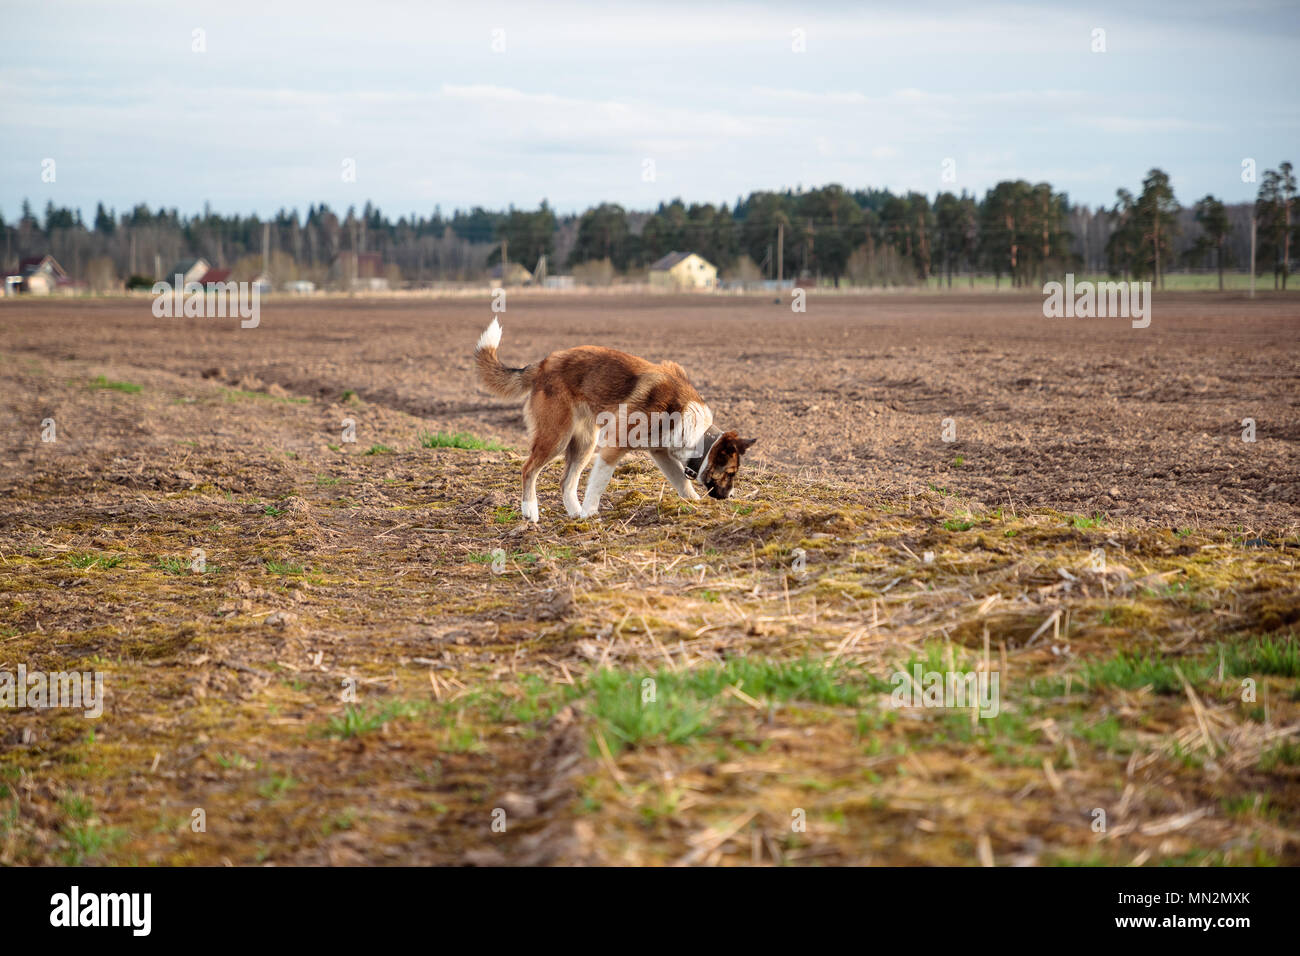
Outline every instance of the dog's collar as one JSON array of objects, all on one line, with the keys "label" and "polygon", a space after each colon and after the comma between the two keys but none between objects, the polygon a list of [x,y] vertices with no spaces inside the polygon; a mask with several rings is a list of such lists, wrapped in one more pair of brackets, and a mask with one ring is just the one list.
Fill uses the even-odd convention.
[{"label": "dog's collar", "polygon": [[687,460],[682,464],[683,470],[688,479],[699,482],[699,476],[706,463],[713,448],[722,436],[722,431],[710,425],[703,435],[697,447],[703,447],[702,453]]}]

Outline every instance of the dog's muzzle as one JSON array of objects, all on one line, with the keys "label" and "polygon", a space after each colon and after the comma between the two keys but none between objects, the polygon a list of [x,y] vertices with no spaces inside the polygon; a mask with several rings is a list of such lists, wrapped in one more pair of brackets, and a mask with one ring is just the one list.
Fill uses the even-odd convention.
[{"label": "dog's muzzle", "polygon": [[710,426],[701,440],[710,439],[702,453],[689,459],[682,465],[684,473],[688,479],[698,482],[708,488],[712,495],[712,485],[700,479],[700,475],[707,464],[711,451],[723,434]]}]

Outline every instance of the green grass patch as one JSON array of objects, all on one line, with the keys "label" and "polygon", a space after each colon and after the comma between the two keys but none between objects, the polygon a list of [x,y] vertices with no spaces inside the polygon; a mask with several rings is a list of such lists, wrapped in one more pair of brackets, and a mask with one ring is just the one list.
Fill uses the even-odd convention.
[{"label": "green grass patch", "polygon": [[1205,661],[1185,659],[1177,662],[1122,652],[1111,658],[1085,664],[1080,677],[1093,689],[1109,686],[1132,690],[1150,685],[1157,694],[1174,694],[1183,692],[1183,684],[1175,670],[1175,663],[1192,686],[1211,677],[1213,666]]},{"label": "green grass patch", "polygon": [[298,783],[290,774],[275,774],[258,786],[258,794],[265,799],[273,801],[282,797],[289,793]]},{"label": "green grass patch", "polygon": [[1074,732],[1076,736],[1090,744],[1111,753],[1121,754],[1131,752],[1135,746],[1133,740],[1125,734],[1118,716],[1112,714],[1096,722],[1075,727]]},{"label": "green grass patch", "polygon": [[589,711],[612,751],[656,741],[680,745],[711,730],[727,700],[722,691],[733,685],[750,697],[769,703],[799,701],[838,707],[855,707],[869,695],[888,691],[887,682],[845,664],[828,665],[808,658],[785,663],[740,657],[724,664],[696,668],[682,672],[622,672],[603,670],[594,675],[587,688],[592,698]]},{"label": "green grass patch", "polygon": [[83,797],[72,795],[62,801],[61,808],[68,818],[62,827],[64,843],[60,854],[64,863],[73,866],[80,865],[104,852],[123,840],[126,833],[121,829],[101,827],[95,820],[91,804]]},{"label": "green grass patch", "polygon": [[311,402],[311,398],[305,397],[281,396],[272,395],[262,392],[241,389],[223,388],[221,390],[224,399],[228,401],[251,400],[271,401],[292,404],[307,404]]},{"label": "green grass patch", "polygon": [[175,575],[184,575],[191,572],[190,564],[187,560],[181,557],[169,557],[165,556],[158,559],[156,566],[159,570]]},{"label": "green grass patch", "polygon": [[1256,638],[1241,644],[1219,646],[1223,656],[1225,672],[1235,677],[1274,675],[1292,678],[1300,677],[1300,642],[1293,634],[1285,637],[1268,637]]},{"label": "green grass patch", "polygon": [[1276,811],[1270,804],[1270,799],[1268,795],[1255,792],[1220,798],[1220,804],[1229,815],[1239,817],[1259,816],[1264,817],[1271,817],[1276,815]]},{"label": "green grass patch", "polygon": [[341,715],[330,718],[325,734],[329,736],[347,739],[376,731],[391,721],[415,715],[423,708],[419,703],[408,701],[394,700],[364,705],[348,705]]},{"label": "green grass patch", "polygon": [[121,566],[124,561],[124,557],[119,555],[103,555],[86,552],[70,555],[68,562],[72,567],[80,569],[87,569],[95,567],[110,568]]},{"label": "green grass patch", "polygon": [[65,844],[62,854],[63,862],[70,866],[78,866],[110,849],[125,838],[125,831],[119,828],[106,828],[91,824],[75,824],[67,827],[64,832]]},{"label": "green grass patch", "polygon": [[112,390],[128,394],[136,394],[142,392],[143,388],[142,386],[132,383],[120,381],[111,381],[101,374],[91,381],[91,387],[99,389],[103,389]]},{"label": "green grass patch", "polygon": [[1025,714],[1004,709],[995,716],[980,718],[972,722],[970,710],[957,711],[950,709],[944,709],[936,712],[942,715],[932,742],[939,745],[958,743],[975,746],[988,755],[998,764],[1005,766],[1040,766],[1043,757],[1034,748],[1038,745],[1040,732],[1030,726],[1032,720]]},{"label": "green grass patch", "polygon": [[1300,765],[1300,741],[1288,740],[1277,745],[1262,754],[1258,763],[1259,769],[1266,772],[1274,770],[1282,766],[1294,767]]},{"label": "green grass patch", "polygon": [[420,431],[418,438],[421,446],[425,448],[455,448],[471,450],[479,450],[498,451],[505,450],[505,447],[495,441],[478,438],[467,432],[459,432],[453,433]]},{"label": "green grass patch", "polygon": [[[505,556],[504,560],[512,561],[532,565],[536,564],[542,556],[537,553],[517,550]],[[468,560],[474,563],[491,564],[496,556],[490,552],[480,552],[469,554]]]}]

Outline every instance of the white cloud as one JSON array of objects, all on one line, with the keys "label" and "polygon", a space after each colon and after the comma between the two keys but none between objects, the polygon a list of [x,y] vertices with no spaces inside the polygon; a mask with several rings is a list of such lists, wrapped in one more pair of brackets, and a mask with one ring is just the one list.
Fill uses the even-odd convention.
[{"label": "white cloud", "polygon": [[[1158,164],[1217,172],[1224,142],[1250,143],[1251,154],[1289,156],[1296,122],[1282,52],[1299,32],[1285,8],[1265,4],[1258,17],[1226,13],[1207,1],[1178,6],[1178,17],[1102,0],[1081,12],[1070,6],[836,4],[814,8],[664,0],[594,8],[574,4],[473,6],[277,4],[275,18],[261,16],[265,4],[238,0],[203,10],[143,3],[71,4],[52,2],[60,11],[59,31],[10,31],[0,38],[0,206],[14,209],[23,196],[86,205],[101,197],[118,205],[141,200],[196,209],[207,197],[238,209],[329,202],[530,204],[545,196],[564,209],[607,198],[643,208],[680,194],[688,200],[730,201],[750,189],[825,183],[937,191],[942,158],[956,158],[959,188],[979,190],[1007,177],[1047,178],[1076,197],[1108,202],[1127,171]],[[1239,198],[1245,189],[1231,167],[1222,179],[1192,179],[1186,188]],[[59,182],[40,191],[37,164],[45,155],[59,158]],[[1246,101],[1220,81],[1223,75],[1250,76],[1260,94]],[[1088,54],[1089,30],[1104,25],[1110,53]],[[192,54],[189,31],[200,22],[208,31],[208,53]],[[341,184],[338,169],[344,155],[358,159],[358,183]],[[490,52],[490,30],[506,29],[507,53]],[[790,30],[806,30],[808,53],[791,53]],[[640,177],[642,159],[655,158],[658,177],[647,185]]]},{"label": "white cloud", "polygon": [[1176,117],[1139,117],[1129,116],[1083,115],[1076,118],[1077,124],[1117,134],[1131,134],[1179,132],[1211,132],[1220,131],[1224,128],[1219,124],[1188,120]]}]

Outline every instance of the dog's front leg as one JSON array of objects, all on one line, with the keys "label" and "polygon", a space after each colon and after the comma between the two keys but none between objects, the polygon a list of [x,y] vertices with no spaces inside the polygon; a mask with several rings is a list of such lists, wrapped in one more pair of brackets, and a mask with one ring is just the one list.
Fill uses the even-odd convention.
[{"label": "dog's front leg", "polygon": [[615,469],[617,458],[614,462],[607,461],[603,455],[598,454],[593,459],[579,517],[586,518],[594,516],[598,513],[601,497]]},{"label": "dog's front leg", "polygon": [[680,463],[673,457],[671,453],[662,449],[656,449],[649,452],[655,463],[679,495],[683,498],[689,500],[699,500],[699,496],[689,479],[687,479]]}]

